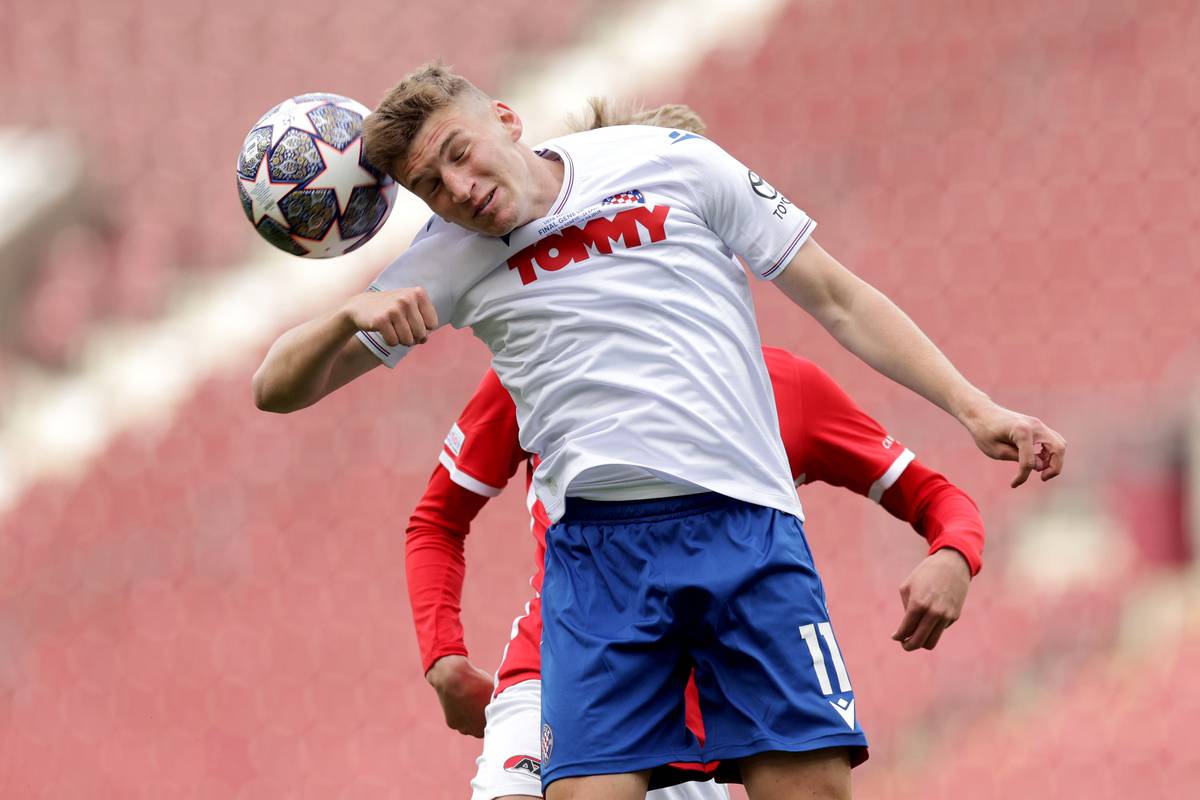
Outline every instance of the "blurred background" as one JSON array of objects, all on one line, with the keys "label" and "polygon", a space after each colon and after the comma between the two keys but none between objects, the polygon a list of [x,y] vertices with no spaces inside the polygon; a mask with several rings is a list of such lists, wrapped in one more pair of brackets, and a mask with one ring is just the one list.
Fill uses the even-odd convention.
[{"label": "blurred background", "polygon": [[[809,532],[873,754],[854,777],[859,798],[1187,798],[1200,796],[1200,758],[1188,743],[1200,716],[1200,584],[1194,563],[1200,520],[1200,6],[1190,0],[759,1],[359,2],[347,8],[303,0],[281,9],[220,0],[173,4],[136,0],[0,0],[0,601],[0,798],[466,798],[479,743],[449,731],[420,670],[403,576],[404,527],[449,427],[487,364],[486,350],[466,332],[447,331],[413,353],[399,373],[378,371],[314,408],[282,418],[254,410],[249,378],[278,333],[358,290],[404,246],[423,212],[403,202],[376,241],[348,257],[320,263],[277,254],[254,234],[237,203],[233,165],[244,135],[262,112],[292,94],[331,90],[372,106],[410,68],[437,55],[526,115],[532,135],[553,135],[590,94],[693,105],[715,139],[818,219],[820,243],[903,306],[971,379],[1003,404],[1041,416],[1071,442],[1066,474],[1052,483],[1008,489],[1015,466],[986,461],[952,420],[860,365],[768,285],[755,286],[764,340],[817,360],[900,440],[978,500],[990,537],[964,616],[933,652],[903,653],[890,637],[902,614],[896,588],[925,552],[920,538],[869,502],[834,489],[804,488]],[[475,663],[492,670],[528,592],[532,548],[519,486],[489,504],[468,542],[467,639]]]}]

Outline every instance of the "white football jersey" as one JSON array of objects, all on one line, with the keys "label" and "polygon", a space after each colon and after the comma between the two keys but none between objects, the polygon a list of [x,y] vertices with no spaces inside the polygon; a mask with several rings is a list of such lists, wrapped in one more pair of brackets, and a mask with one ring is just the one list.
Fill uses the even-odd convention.
[{"label": "white football jersey", "polygon": [[[802,516],[779,431],[771,384],[764,365],[748,280],[732,253],[741,257],[754,276],[770,280],[782,272],[816,224],[761,178],[703,136],[656,127],[618,126],[568,135],[541,146],[564,161],[563,188],[548,214],[499,238],[481,236],[433,217],[411,246],[370,285],[374,291],[423,285],[437,309],[439,321],[470,328],[490,348],[496,373],[516,403],[522,448],[542,457],[533,485],[552,521],[562,516],[565,496],[630,499],[706,490]],[[407,352],[372,333],[359,336],[391,367]]]}]

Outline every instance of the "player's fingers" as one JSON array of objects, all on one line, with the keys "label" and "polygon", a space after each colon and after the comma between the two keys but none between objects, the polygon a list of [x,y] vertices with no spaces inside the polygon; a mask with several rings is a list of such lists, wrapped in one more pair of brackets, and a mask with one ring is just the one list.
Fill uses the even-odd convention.
[{"label": "player's fingers", "polygon": [[1066,442],[1059,436],[1043,445],[1043,449],[1045,461],[1045,466],[1040,477],[1044,482],[1062,473],[1065,458]]},{"label": "player's fingers", "polygon": [[384,319],[380,324],[376,326],[376,330],[382,337],[387,345],[394,347],[400,344],[399,337],[392,324],[390,319]]},{"label": "player's fingers", "polygon": [[418,310],[424,321],[427,330],[432,331],[438,326],[438,318],[435,306],[424,289],[419,289],[416,295]]},{"label": "player's fingers", "polygon": [[416,306],[405,307],[405,316],[412,334],[414,340],[414,344],[419,344],[423,343],[427,340],[428,332],[424,319]]},{"label": "player's fingers", "polygon": [[935,648],[942,635],[945,631],[952,623],[948,621],[935,627],[923,645],[925,649],[930,650]]},{"label": "player's fingers", "polygon": [[1025,424],[1019,424],[1013,430],[1012,434],[1013,444],[1017,447],[1019,469],[1018,473],[1011,483],[1013,489],[1025,483],[1036,464],[1036,452],[1031,431]]},{"label": "player's fingers", "polygon": [[911,637],[918,627],[924,614],[924,610],[914,605],[913,607],[908,608],[899,626],[892,637],[894,640],[902,642]]},{"label": "player's fingers", "polygon": [[399,344],[409,347],[413,346],[415,342],[408,318],[398,307],[389,314],[389,318],[396,333]]},{"label": "player's fingers", "polygon": [[1052,453],[1047,460],[1047,465],[1042,471],[1040,476],[1042,481],[1047,481],[1061,474],[1063,466],[1063,454],[1059,453]]},{"label": "player's fingers", "polygon": [[476,738],[482,738],[483,732],[481,727],[465,720],[459,720],[451,727],[459,733]]},{"label": "player's fingers", "polygon": [[924,646],[929,637],[933,631],[939,624],[939,619],[935,614],[928,613],[923,615],[915,631],[908,637],[902,641],[902,647],[907,651],[912,651]]}]

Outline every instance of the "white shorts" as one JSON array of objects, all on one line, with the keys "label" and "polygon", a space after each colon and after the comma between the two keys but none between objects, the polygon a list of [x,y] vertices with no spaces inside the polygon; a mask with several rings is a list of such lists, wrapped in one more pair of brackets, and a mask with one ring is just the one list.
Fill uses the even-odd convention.
[{"label": "white shorts", "polygon": [[[539,680],[530,680],[508,687],[487,706],[483,752],[477,759],[477,773],[472,782],[472,800],[491,800],[509,795],[542,797],[540,775],[541,684]],[[729,800],[728,791],[721,785],[708,781],[683,783],[677,786],[647,792],[647,800]]]}]

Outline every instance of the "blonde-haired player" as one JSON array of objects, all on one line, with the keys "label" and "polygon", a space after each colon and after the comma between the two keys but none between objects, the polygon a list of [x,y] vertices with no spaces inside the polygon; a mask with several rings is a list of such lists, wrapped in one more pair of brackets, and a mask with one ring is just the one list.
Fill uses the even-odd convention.
[{"label": "blonde-haired player", "polygon": [[[1016,486],[1037,469],[1045,480],[1060,473],[1066,442],[1039,420],[1000,407],[968,382],[895,304],[844,268],[811,238],[815,222],[769,183],[703,136],[647,126],[616,126],[564,136],[535,150],[521,143],[522,122],[516,111],[438,65],[418,69],[392,90],[364,125],[368,157],[427,203],[436,216],[367,292],[279,337],[255,378],[255,399],[262,409],[286,411],[307,406],[382,362],[392,366],[442,322],[470,328],[492,351],[492,366],[515,402],[523,447],[542,459],[532,483],[550,518],[543,600],[541,776],[549,798],[641,798],[655,768],[677,761],[737,761],[751,798],[848,797],[850,760],[866,739],[827,703],[815,656],[833,658],[838,688],[849,694],[848,671],[832,654],[834,637],[802,527],[803,516],[781,442],[746,275],[729,257],[737,253],[757,279],[770,280],[857,356],[955,416],[988,456],[1019,461]],[[686,663],[694,665],[709,737],[701,749],[678,725]]]}]

